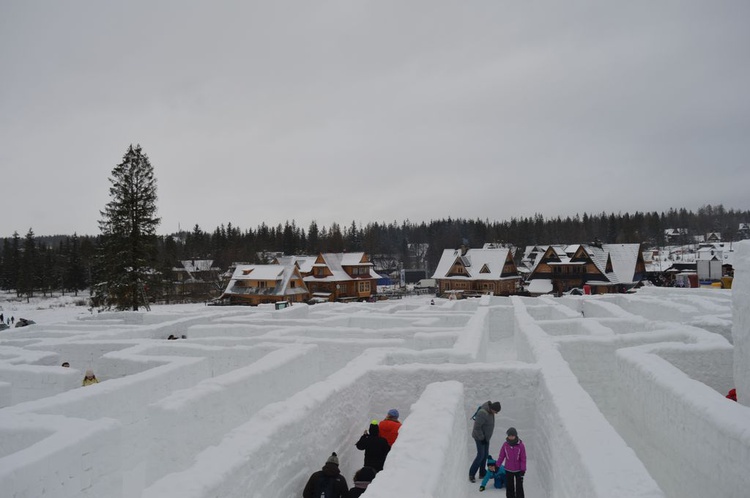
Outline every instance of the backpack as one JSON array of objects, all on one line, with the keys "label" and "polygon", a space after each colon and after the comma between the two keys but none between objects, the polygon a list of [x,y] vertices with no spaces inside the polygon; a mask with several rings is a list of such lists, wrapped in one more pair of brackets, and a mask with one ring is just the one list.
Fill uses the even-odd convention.
[{"label": "backpack", "polygon": [[314,498],[333,498],[334,494],[334,478],[330,476],[326,475],[322,475],[318,480],[316,484],[314,494]]},{"label": "backpack", "polygon": [[477,409],[474,413],[471,418],[471,420],[476,420],[476,417],[479,411],[481,410],[482,406],[483,405],[479,405]]}]

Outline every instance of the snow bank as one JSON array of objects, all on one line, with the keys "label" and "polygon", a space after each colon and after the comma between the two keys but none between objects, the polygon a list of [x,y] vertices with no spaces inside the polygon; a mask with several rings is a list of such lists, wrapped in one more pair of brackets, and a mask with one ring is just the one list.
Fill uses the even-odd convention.
[{"label": "snow bank", "polygon": [[[712,496],[747,496],[747,464],[750,460],[750,418],[745,407],[727,399],[719,392],[668,362],[661,355],[674,356],[677,350],[693,350],[694,354],[706,356],[702,361],[691,362],[699,376],[704,376],[704,366],[712,361],[727,361],[731,353],[731,346],[692,345],[678,346],[665,344],[639,346],[618,351],[616,385],[619,416],[618,426],[667,494],[686,498]],[[687,370],[687,362],[683,359],[683,369]]]},{"label": "snow bank", "polygon": [[[465,406],[463,387],[461,383],[454,381],[429,384],[419,400],[410,407],[410,415],[400,429],[398,439],[394,445],[383,469],[365,492],[369,498],[417,497],[452,498],[464,494],[466,470],[466,452],[459,450],[466,447],[468,438],[464,420]],[[414,479],[414,474],[418,471],[421,479]]]},{"label": "snow bank", "polygon": [[8,365],[0,362],[0,377],[9,387],[7,397],[0,395],[0,407],[7,406],[32,400],[49,397],[80,386],[84,373],[73,369],[60,367],[51,367],[31,365]]},{"label": "snow bank", "polygon": [[[518,354],[520,358],[539,364],[541,368],[536,412],[537,440],[545,442],[538,447],[537,465],[544,489],[551,495],[563,497],[606,497],[610,498],[659,497],[665,496],[641,462],[604,417],[592,399],[581,386],[553,343],[529,313],[522,299],[514,296]],[[564,310],[557,312],[543,305],[543,316],[568,316]],[[538,315],[541,307],[535,306]]]},{"label": "snow bank", "polygon": [[[272,352],[250,365],[213,378],[205,380],[190,388],[175,392],[150,406],[148,427],[152,443],[148,455],[146,483],[150,484],[160,477],[174,471],[184,469],[198,452],[210,445],[218,443],[225,434],[249,418],[262,407],[290,396],[320,379],[321,369],[314,345],[292,345]],[[189,439],[182,436],[190,433]]]},{"label": "snow bank", "polygon": [[0,484],[3,496],[24,497],[39,497],[43,496],[97,498],[104,496],[118,498],[122,496],[122,481],[121,462],[115,449],[119,448],[121,436],[118,423],[108,419],[89,421],[62,417],[27,414],[20,415],[4,413],[0,420]]},{"label": "snow bank", "polygon": [[750,407],[750,240],[737,243],[735,253],[735,278],[733,282],[732,294],[733,324],[732,333],[734,348],[734,378],[738,402]]}]

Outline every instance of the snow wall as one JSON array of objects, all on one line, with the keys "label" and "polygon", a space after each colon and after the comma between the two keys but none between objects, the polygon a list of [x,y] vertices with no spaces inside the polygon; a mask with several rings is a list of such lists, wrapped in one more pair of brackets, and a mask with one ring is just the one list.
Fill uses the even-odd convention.
[{"label": "snow wall", "polygon": [[734,347],[734,377],[737,394],[738,402],[746,406],[750,406],[750,241],[741,241],[735,247],[735,276],[732,287],[733,299],[733,320],[732,335]]}]

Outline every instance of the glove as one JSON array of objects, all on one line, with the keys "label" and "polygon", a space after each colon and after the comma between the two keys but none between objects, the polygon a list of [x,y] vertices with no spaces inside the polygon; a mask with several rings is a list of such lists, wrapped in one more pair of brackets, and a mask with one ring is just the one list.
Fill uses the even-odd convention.
[{"label": "glove", "polygon": [[525,475],[525,471],[521,471],[520,474],[521,477],[524,477]]},{"label": "glove", "polygon": [[480,486],[479,489],[480,493],[481,492],[485,491],[485,486]]}]

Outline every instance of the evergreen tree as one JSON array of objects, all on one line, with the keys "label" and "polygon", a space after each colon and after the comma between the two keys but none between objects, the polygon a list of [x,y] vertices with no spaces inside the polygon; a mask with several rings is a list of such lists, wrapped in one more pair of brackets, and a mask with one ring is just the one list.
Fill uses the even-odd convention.
[{"label": "evergreen tree", "polygon": [[79,238],[75,232],[67,245],[67,252],[66,265],[63,276],[63,287],[74,291],[76,297],[78,295],[78,291],[86,288],[86,272],[80,252]]},{"label": "evergreen tree", "polygon": [[149,307],[146,295],[149,283],[153,280],[156,254],[155,248],[156,238],[155,230],[161,220],[156,217],[156,183],[152,165],[138,144],[135,148],[130,145],[122,160],[112,171],[110,193],[111,200],[100,214],[102,218],[99,222],[101,234],[99,280],[94,290],[95,304],[123,310],[129,308],[135,311],[141,306]]},{"label": "evergreen tree", "polygon": [[20,237],[17,231],[14,232],[11,240],[5,239],[3,246],[3,264],[2,287],[6,290],[16,289],[18,284],[20,261]]},{"label": "evergreen tree", "polygon": [[37,283],[37,276],[39,272],[37,268],[38,262],[36,244],[34,233],[31,227],[25,237],[23,243],[23,254],[21,260],[20,270],[18,275],[17,292],[18,297],[26,293],[27,299],[32,296]]},{"label": "evergreen tree", "polygon": [[310,255],[316,255],[320,252],[320,247],[319,230],[317,224],[314,219],[310,224],[308,231],[307,244],[306,249],[306,253]]}]

